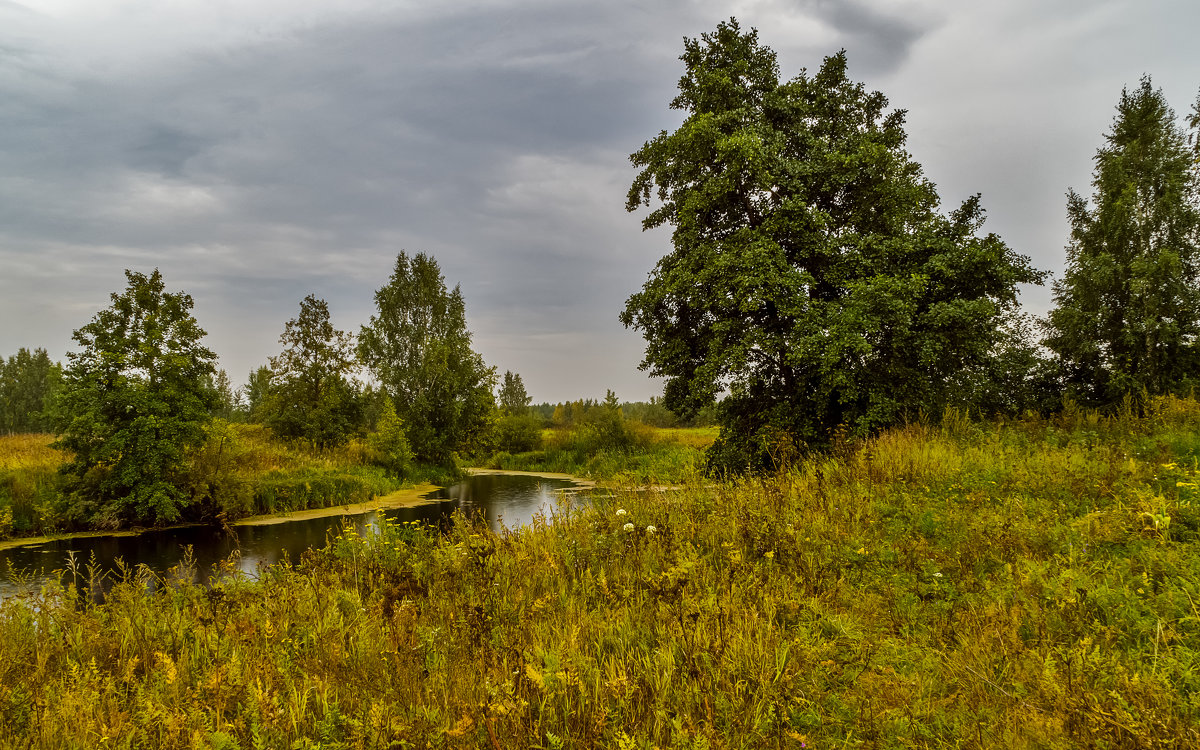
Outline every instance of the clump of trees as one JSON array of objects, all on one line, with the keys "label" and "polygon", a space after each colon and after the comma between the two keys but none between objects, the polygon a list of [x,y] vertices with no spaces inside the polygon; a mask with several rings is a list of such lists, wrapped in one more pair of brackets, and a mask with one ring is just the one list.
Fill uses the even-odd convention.
[{"label": "clump of trees", "polygon": [[[126,270],[127,289],[111,295],[111,304],[73,334],[79,350],[69,353],[65,370],[52,363],[44,350],[24,350],[0,364],[0,428],[7,432],[52,428],[58,435],[56,444],[72,457],[61,469],[69,502],[62,520],[106,527],[176,522],[209,500],[204,481],[192,475],[195,461],[218,462],[215,443],[230,438],[224,420],[249,420],[266,424],[277,436],[325,451],[361,437],[366,458],[393,476],[405,477],[416,462],[454,470],[457,456],[485,446],[492,437],[497,415],[494,372],[472,348],[460,289],[448,290],[435,260],[427,256],[399,254],[391,281],[376,293],[378,311],[357,337],[333,327],[327,303],[312,294],[302,299],[298,316],[286,322],[280,340],[282,351],[252,373],[246,387],[235,392],[212,351],[202,345],[205,333],[191,313],[193,301],[187,293],[167,291],[160,271],[148,275]],[[529,399],[518,376],[507,373],[501,419],[529,420]],[[364,366],[380,385],[365,384],[358,375]]]},{"label": "clump of trees", "polygon": [[503,377],[498,396],[499,413],[494,430],[494,446],[496,450],[512,453],[520,453],[534,450],[541,446],[543,420],[530,409],[531,399],[526,391],[521,375],[506,370]]},{"label": "clump of trees", "polygon": [[630,296],[620,319],[648,340],[642,368],[666,379],[664,405],[685,418],[718,403],[721,436],[709,455],[710,467],[720,472],[767,468],[780,458],[827,444],[834,432],[860,436],[910,418],[958,407],[991,414],[1052,409],[1070,397],[1093,406],[1195,388],[1200,364],[1200,101],[1190,118],[1190,138],[1149,78],[1122,94],[1112,130],[1097,155],[1091,203],[1072,191],[1067,202],[1071,231],[1066,275],[1054,285],[1056,307],[1043,322],[1020,313],[1017,286],[1042,283],[1047,276],[995,235],[981,232],[985,214],[978,194],[942,213],[938,193],[905,149],[904,110],[888,110],[887,98],[849,79],[845,52],[828,57],[817,72],[781,82],[775,53],[733,20],[684,44],[684,73],[671,106],[687,114],[682,126],[646,142],[630,159],[640,170],[627,195],[627,210],[650,208],[642,228],[672,226],[672,251],[661,259],[640,292]]},{"label": "clump of trees", "polygon": [[22,347],[15,354],[0,360],[0,433],[8,434],[34,432],[48,432],[53,428],[52,406],[61,381],[62,373],[61,365],[52,361],[45,349],[39,348],[32,351]]},{"label": "clump of trees", "polygon": [[377,312],[360,330],[357,348],[359,359],[372,373],[392,402],[405,430],[416,460],[451,467],[457,455],[477,449],[486,439],[494,406],[495,372],[471,346],[471,335],[466,325],[464,301],[459,287],[448,290],[436,260],[420,252],[411,257],[402,252],[397,258],[391,279],[375,293]]}]

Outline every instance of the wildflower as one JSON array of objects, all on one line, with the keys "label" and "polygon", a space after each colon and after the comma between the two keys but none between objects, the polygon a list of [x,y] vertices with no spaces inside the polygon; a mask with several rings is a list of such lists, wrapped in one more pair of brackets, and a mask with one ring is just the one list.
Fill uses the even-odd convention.
[{"label": "wildflower", "polygon": [[652,535],[656,533],[656,527],[652,525],[650,525],[646,527],[646,531],[648,534],[652,534]]},{"label": "wildflower", "polygon": [[932,576],[939,578],[943,577],[943,574],[940,572],[936,572],[932,574],[934,575]]},{"label": "wildflower", "polygon": [[616,514],[618,517],[622,516],[627,515],[627,511],[623,508],[619,508],[616,512]]},{"label": "wildflower", "polygon": [[629,532],[633,532],[635,528],[633,522],[628,522],[623,526],[624,531]]}]

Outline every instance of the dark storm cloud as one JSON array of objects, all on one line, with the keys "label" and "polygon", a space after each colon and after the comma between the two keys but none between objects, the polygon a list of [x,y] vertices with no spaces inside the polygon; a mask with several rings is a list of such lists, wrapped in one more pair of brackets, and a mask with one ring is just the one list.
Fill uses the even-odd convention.
[{"label": "dark storm cloud", "polygon": [[846,48],[854,61],[855,68],[868,74],[897,69],[904,63],[914,45],[927,34],[936,28],[941,21],[933,14],[902,3],[882,4],[880,8],[859,1],[818,1],[814,7],[818,15],[838,32],[840,44]]},{"label": "dark storm cloud", "polygon": [[140,171],[155,172],[167,177],[183,177],[185,163],[213,146],[217,140],[211,137],[202,137],[185,131],[177,127],[155,124],[146,126],[142,135],[128,148],[125,163],[131,167]]}]

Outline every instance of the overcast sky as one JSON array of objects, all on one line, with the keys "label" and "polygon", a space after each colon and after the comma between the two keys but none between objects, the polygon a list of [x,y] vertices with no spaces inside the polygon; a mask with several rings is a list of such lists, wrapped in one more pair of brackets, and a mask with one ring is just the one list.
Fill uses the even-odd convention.
[{"label": "overcast sky", "polygon": [[[938,0],[550,1],[206,0],[0,0],[0,356],[41,345],[59,360],[72,345],[70,336],[125,286],[124,269],[161,270],[169,289],[192,293],[197,317],[235,384],[279,349],[278,336],[307,293],[325,298],[338,327],[356,332],[373,311],[373,292],[387,280],[399,250],[436,256],[450,285],[461,284],[475,345],[490,365],[520,373],[535,401],[602,396],[608,387],[629,401],[659,394],[662,386],[637,370],[644,343],[616,317],[669,245],[669,228],[641,233],[639,216],[624,212],[624,196],[635,174],[627,155],[681,117],[667,107],[682,70],[682,43],[734,15],[778,53],[783,79],[819,67],[824,56],[847,49],[851,74],[908,111],[909,150],[938,186],[946,210],[981,192],[992,230],[1041,267],[1061,275],[1067,231],[1064,196],[1069,186],[1089,195],[1092,161],[1123,88],[1149,73],[1182,118],[1200,89],[1200,4],[1194,0],[1005,0],[1001,2]],[[1030,289],[1023,296],[1027,309],[1041,315],[1050,305],[1049,289]]]}]

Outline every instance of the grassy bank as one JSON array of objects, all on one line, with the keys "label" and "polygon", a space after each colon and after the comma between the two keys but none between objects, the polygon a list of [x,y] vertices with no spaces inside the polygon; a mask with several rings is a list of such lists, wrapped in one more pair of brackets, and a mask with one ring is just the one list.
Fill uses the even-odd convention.
[{"label": "grassy bank", "polygon": [[1145,419],[1068,413],[1058,420],[976,426],[952,415],[942,424],[909,426],[771,478],[712,486],[693,482],[671,493],[619,492],[574,515],[502,536],[464,524],[442,537],[409,525],[384,527],[376,537],[345,536],[291,568],[277,568],[258,582],[229,578],[210,590],[181,580],[147,594],[136,576],[99,607],[54,587],[37,600],[0,603],[0,745],[31,747],[601,747],[632,748],[1033,747],[1188,748],[1200,745],[1200,572],[1198,484],[1200,404],[1169,399]]},{"label": "grassy bank", "polygon": [[[210,428],[208,442],[192,455],[190,465],[180,468],[180,478],[192,500],[181,521],[234,520],[252,515],[297,511],[366,501],[419,481],[442,481],[451,478],[447,471],[415,468],[412,476],[398,479],[371,465],[367,449],[357,440],[337,449],[315,450],[275,439],[264,426],[216,421]],[[29,536],[95,528],[98,524],[78,514],[65,494],[58,468],[67,458],[50,446],[54,438],[49,435],[0,436],[0,539],[10,536]]]},{"label": "grassy bank", "polygon": [[499,452],[478,462],[488,468],[562,473],[619,483],[654,484],[675,484],[697,476],[704,466],[704,450],[717,438],[718,428],[657,428],[631,422],[624,424],[621,434],[614,441],[585,428],[560,428],[543,430],[540,450],[514,454]]}]

